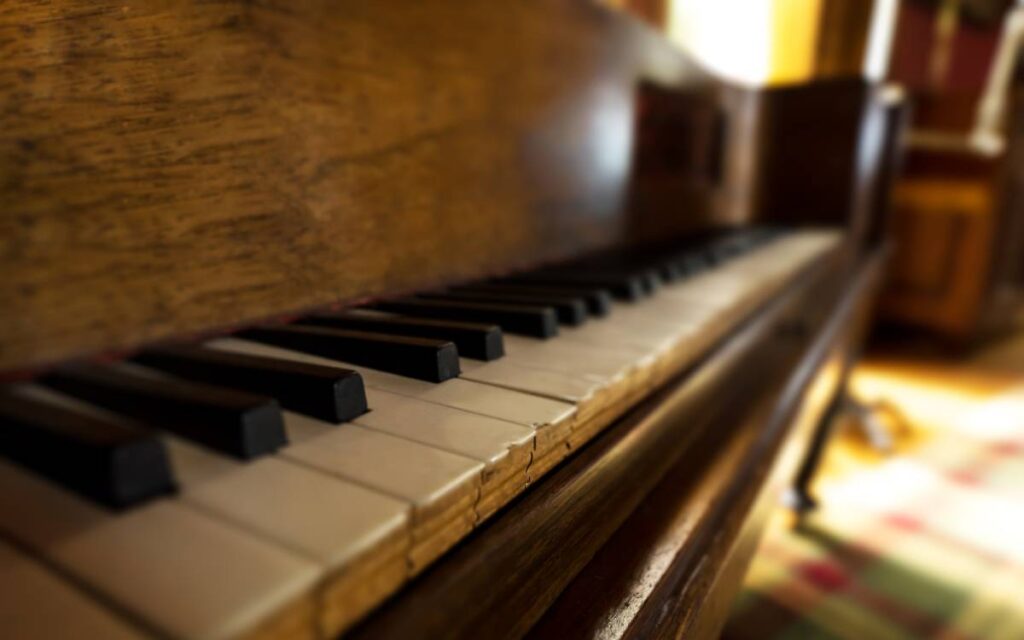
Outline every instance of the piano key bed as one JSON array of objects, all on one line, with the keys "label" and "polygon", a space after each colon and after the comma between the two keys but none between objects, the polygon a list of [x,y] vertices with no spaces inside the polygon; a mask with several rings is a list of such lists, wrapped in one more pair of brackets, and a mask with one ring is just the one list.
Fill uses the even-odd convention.
[{"label": "piano key bed", "polygon": [[0,634],[6,637],[32,636],[60,624],[91,636],[203,638],[335,636],[349,627],[640,400],[691,366],[794,279],[838,248],[841,235],[829,231],[767,232],[748,229],[646,254],[618,254],[350,310],[314,314],[283,326],[257,327],[197,344],[156,346],[120,363],[65,366],[0,391],[0,517],[3,605]]}]

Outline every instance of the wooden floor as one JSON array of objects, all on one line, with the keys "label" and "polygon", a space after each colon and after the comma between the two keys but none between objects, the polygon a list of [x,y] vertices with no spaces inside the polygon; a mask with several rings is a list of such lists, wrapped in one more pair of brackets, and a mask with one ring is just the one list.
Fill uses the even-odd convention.
[{"label": "wooden floor", "polygon": [[781,507],[763,541],[723,637],[732,640],[775,638],[986,638],[1024,638],[1024,329],[963,356],[944,355],[909,344],[887,344],[856,370],[852,385],[857,397],[887,404],[887,421],[896,435],[894,452],[886,457],[872,450],[851,424],[840,424],[815,489],[824,506],[800,524]]}]

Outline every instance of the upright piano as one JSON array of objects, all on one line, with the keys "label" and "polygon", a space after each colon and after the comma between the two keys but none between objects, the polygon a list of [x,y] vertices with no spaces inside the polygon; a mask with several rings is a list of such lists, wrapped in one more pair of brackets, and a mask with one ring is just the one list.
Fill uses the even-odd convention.
[{"label": "upright piano", "polygon": [[858,349],[882,263],[878,216],[896,147],[896,108],[861,78],[828,79],[793,87],[751,89],[717,79],[642,23],[589,0],[369,2],[341,1],[50,0],[0,6],[0,454],[0,636],[7,638],[284,638],[711,637],[719,632],[768,514],[788,488]]}]

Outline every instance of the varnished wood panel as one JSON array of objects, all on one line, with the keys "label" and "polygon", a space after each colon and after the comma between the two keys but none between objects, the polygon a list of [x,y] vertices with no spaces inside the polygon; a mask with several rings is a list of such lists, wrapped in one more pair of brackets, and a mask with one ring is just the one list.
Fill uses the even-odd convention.
[{"label": "varnished wood panel", "polygon": [[[208,331],[313,307],[490,273],[611,243],[623,237],[635,114],[635,88],[643,81],[694,89],[708,82],[683,56],[638,22],[586,0],[372,2],[319,0],[203,3],[186,0],[58,0],[0,4],[0,295],[6,304],[0,320],[0,372],[180,334]],[[706,215],[696,207],[672,215]]]}]

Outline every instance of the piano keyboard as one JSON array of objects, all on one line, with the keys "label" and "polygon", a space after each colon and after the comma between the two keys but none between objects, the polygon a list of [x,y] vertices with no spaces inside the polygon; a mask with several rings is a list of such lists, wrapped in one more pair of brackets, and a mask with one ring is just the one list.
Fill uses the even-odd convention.
[{"label": "piano keyboard", "polygon": [[316,314],[284,326],[254,328],[198,345],[155,347],[124,363],[65,367],[0,392],[0,532],[2,637],[48,638],[74,628],[82,636],[207,638],[336,636],[649,392],[685,370],[790,280],[838,245],[838,233],[809,231],[780,234],[745,232],[715,236],[697,244],[649,255],[614,255],[341,312]]}]

